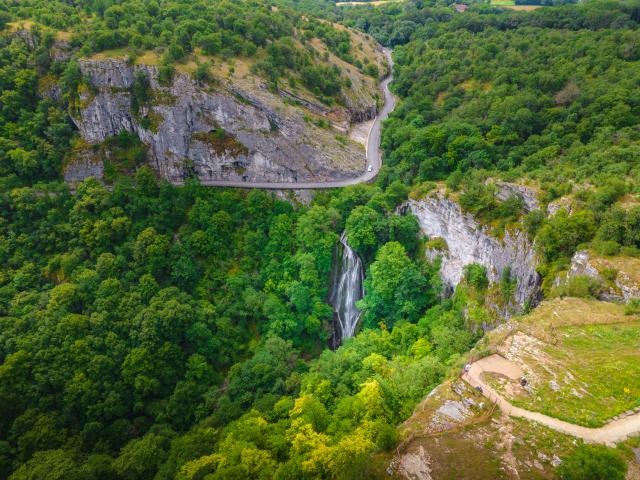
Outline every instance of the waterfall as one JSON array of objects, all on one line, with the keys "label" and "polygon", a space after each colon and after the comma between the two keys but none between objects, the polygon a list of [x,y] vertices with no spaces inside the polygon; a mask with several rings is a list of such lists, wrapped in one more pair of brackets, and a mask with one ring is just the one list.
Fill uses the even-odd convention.
[{"label": "waterfall", "polygon": [[334,333],[334,345],[337,347],[341,340],[352,337],[355,332],[361,312],[356,308],[356,302],[364,297],[362,263],[357,255],[347,243],[346,232],[342,232],[340,243],[337,247],[332,274],[330,297],[330,303],[334,307],[335,319],[341,331]]}]

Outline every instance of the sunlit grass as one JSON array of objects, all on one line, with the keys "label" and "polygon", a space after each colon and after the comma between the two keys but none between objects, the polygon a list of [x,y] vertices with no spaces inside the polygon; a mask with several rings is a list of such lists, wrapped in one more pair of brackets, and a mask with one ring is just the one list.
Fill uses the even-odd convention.
[{"label": "sunlit grass", "polygon": [[[549,344],[543,349],[552,362],[544,366],[527,359],[541,381],[537,384],[533,395],[520,397],[512,402],[519,406],[584,426],[595,427],[601,426],[618,414],[640,406],[640,323],[636,321],[622,324],[606,325],[569,326],[558,328],[556,344]],[[552,379],[556,382],[554,391],[551,384]],[[547,369],[555,373],[555,377]]]}]

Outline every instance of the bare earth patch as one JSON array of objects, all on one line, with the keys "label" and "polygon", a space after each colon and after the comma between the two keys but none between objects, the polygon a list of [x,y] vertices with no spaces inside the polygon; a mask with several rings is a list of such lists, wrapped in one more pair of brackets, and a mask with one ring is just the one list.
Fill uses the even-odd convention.
[{"label": "bare earth patch", "polygon": [[369,132],[375,120],[369,120],[371,121],[363,122],[352,125],[349,131],[349,138],[354,141],[364,146],[367,141]]}]

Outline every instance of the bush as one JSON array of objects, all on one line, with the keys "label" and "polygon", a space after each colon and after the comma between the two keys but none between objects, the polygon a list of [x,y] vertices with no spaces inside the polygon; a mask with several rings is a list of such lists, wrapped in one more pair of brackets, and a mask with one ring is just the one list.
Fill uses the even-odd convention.
[{"label": "bush", "polygon": [[212,80],[211,69],[211,64],[208,60],[202,63],[198,63],[195,71],[194,72],[194,79],[199,82],[204,82]]},{"label": "bush", "polygon": [[592,244],[593,248],[597,253],[601,255],[610,256],[617,255],[620,251],[621,247],[619,243],[615,241],[611,240],[606,240],[604,241],[594,241]]},{"label": "bush", "polygon": [[448,250],[448,246],[446,242],[446,240],[441,237],[433,237],[426,242],[425,247],[427,249],[441,251],[446,251]]},{"label": "bush", "polygon": [[468,284],[474,287],[479,290],[485,290],[488,286],[488,281],[486,268],[484,266],[477,264],[470,264],[465,266],[464,273],[464,277]]},{"label": "bush", "polygon": [[625,315],[635,315],[640,314],[640,298],[634,298],[636,299],[632,299],[626,304],[625,309]]},{"label": "bush", "polygon": [[501,276],[500,289],[505,303],[509,302],[515,292],[517,285],[517,278],[513,278],[512,275],[511,267],[507,266],[503,271]]},{"label": "bush", "polygon": [[378,431],[376,437],[376,445],[380,450],[385,451],[391,451],[397,445],[398,441],[398,434],[396,428],[392,425],[385,423],[381,423],[378,428]]},{"label": "bush", "polygon": [[339,70],[329,67],[321,65],[309,65],[302,69],[301,74],[303,83],[311,90],[316,93],[320,93],[324,95],[331,96],[335,95],[340,92],[341,84]]},{"label": "bush", "polygon": [[183,60],[186,54],[184,48],[180,45],[176,43],[171,43],[168,47],[165,53],[165,61],[168,63],[178,62]]},{"label": "bush", "polygon": [[539,230],[536,237],[536,241],[545,259],[550,262],[562,258],[570,258],[580,244],[591,240],[595,232],[595,220],[593,212],[586,210],[578,211],[570,216],[565,210],[561,210],[555,215],[549,218]]},{"label": "bush", "polygon": [[159,82],[163,85],[169,85],[171,82],[175,73],[175,68],[173,64],[169,63],[163,63],[159,68],[158,78]]},{"label": "bush", "polygon": [[600,290],[599,282],[595,279],[586,275],[575,275],[567,279],[566,283],[552,288],[550,293],[550,297],[567,297],[588,298],[592,298],[597,296]]},{"label": "bush", "polygon": [[364,69],[364,73],[374,78],[378,78],[379,76],[379,70],[377,66],[377,65],[371,63],[367,65]]},{"label": "bush", "polygon": [[532,240],[544,222],[545,218],[545,213],[541,210],[533,210],[527,214],[524,218],[524,227],[528,234]]},{"label": "bush", "polygon": [[137,114],[141,106],[148,102],[150,95],[150,81],[146,74],[143,70],[137,70],[134,75],[134,79],[131,86],[131,107],[133,112]]},{"label": "bush", "polygon": [[601,445],[580,445],[572,454],[565,458],[563,462],[558,469],[559,477],[563,480],[624,480],[627,469],[627,465],[623,458],[614,450]]}]

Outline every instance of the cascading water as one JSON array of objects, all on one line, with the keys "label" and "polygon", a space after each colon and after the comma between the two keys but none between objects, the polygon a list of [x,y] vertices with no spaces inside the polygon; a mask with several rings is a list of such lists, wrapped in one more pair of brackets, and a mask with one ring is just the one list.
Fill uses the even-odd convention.
[{"label": "cascading water", "polygon": [[336,253],[332,273],[332,278],[330,294],[330,302],[334,309],[336,321],[340,331],[334,334],[333,344],[336,348],[342,340],[352,337],[355,332],[361,312],[356,308],[356,302],[364,297],[362,263],[357,255],[347,243],[346,232],[343,232]]}]

